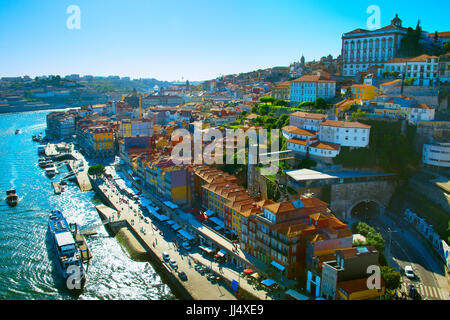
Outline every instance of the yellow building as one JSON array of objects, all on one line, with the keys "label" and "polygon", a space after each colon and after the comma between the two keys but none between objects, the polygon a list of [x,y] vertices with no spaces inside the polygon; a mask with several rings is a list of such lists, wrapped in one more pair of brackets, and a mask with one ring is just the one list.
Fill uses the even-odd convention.
[{"label": "yellow building", "polygon": [[131,121],[122,121],[121,124],[120,133],[121,131],[121,137],[131,137],[132,135],[132,125]]},{"label": "yellow building", "polygon": [[338,291],[337,289],[339,299],[344,300],[361,300],[378,299],[385,294],[385,284],[382,277],[380,283],[380,289],[368,289],[368,278],[361,278],[359,279],[345,281],[338,283]]},{"label": "yellow building", "polygon": [[366,100],[370,100],[374,99],[375,96],[379,94],[379,90],[376,86],[363,84],[355,84],[350,87],[351,93],[353,99]]},{"label": "yellow building", "polygon": [[335,112],[336,116],[339,116],[340,113],[344,112],[349,109],[355,104],[357,103],[357,100],[353,99],[346,99],[336,104]]},{"label": "yellow building", "polygon": [[284,81],[274,86],[272,90],[272,94],[274,98],[274,99],[289,100],[290,100],[290,81]]}]

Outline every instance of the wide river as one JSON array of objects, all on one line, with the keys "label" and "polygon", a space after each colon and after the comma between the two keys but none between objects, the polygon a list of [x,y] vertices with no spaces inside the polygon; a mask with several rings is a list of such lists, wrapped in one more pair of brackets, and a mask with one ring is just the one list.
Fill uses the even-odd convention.
[{"label": "wide river", "polygon": [[[49,211],[53,209],[61,210],[69,222],[76,222],[82,229],[102,223],[94,207],[99,201],[93,191],[82,193],[74,182],[69,182],[65,191],[60,195],[54,195],[49,179],[38,165],[37,143],[31,140],[33,134],[45,133],[46,123],[46,116],[50,111],[7,114],[0,114],[0,189],[2,196],[0,203],[1,222],[0,227],[0,299],[74,299],[68,293],[57,285],[59,281],[54,271],[54,264],[49,258],[46,240],[47,222]],[[109,237],[103,226],[95,228],[98,234],[87,238],[88,245],[93,255],[89,265],[85,290],[77,299],[149,299],[153,300],[176,299],[170,289],[161,279],[149,263],[133,261],[115,237]],[[11,209],[5,201],[6,190],[15,187],[20,199],[19,205]],[[21,129],[21,134],[15,135],[15,129]],[[59,180],[61,176],[57,176],[52,180]]]}]

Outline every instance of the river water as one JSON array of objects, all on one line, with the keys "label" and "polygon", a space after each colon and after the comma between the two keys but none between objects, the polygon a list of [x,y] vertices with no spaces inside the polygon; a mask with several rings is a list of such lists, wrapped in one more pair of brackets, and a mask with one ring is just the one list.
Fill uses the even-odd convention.
[{"label": "river water", "polygon": [[[37,143],[30,140],[33,134],[45,133],[46,123],[46,116],[50,111],[0,114],[0,190],[2,194],[0,204],[0,299],[75,299],[64,290],[57,275],[54,271],[55,267],[49,256],[48,243],[46,239],[47,222],[49,211],[53,209],[61,210],[69,222],[76,222],[81,229],[100,224],[101,220],[96,211],[94,205],[101,203],[93,191],[81,192],[75,182],[68,182],[65,192],[60,195],[54,195],[49,179],[38,165]],[[114,236],[110,238],[102,225],[95,229],[99,234],[86,238],[93,257],[89,264],[85,289],[78,299],[116,299],[173,300],[175,296],[149,263],[133,261]],[[10,208],[5,201],[6,190],[12,187],[16,189],[20,202],[16,207]],[[15,129],[19,129],[23,132],[15,136]],[[62,174],[52,179],[58,182]]]}]

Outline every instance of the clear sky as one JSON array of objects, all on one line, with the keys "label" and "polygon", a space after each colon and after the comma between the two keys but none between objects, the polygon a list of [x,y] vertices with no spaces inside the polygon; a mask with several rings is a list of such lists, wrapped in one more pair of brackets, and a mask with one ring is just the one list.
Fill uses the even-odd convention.
[{"label": "clear sky", "polygon": [[[209,0],[205,1],[172,0],[0,0],[0,76],[8,76],[58,74],[63,76],[72,73],[104,76],[113,75],[148,78],[153,77],[162,80],[204,80],[214,78],[220,75],[244,72],[276,66],[285,66],[294,61],[298,61],[303,53],[308,61],[329,54],[336,56],[340,54],[342,34],[357,28],[365,28],[369,15],[365,12],[370,5],[378,5],[381,11],[381,26],[388,25],[397,12],[403,21],[403,26],[415,26],[419,18],[423,29],[429,32],[450,30],[448,15],[450,8],[450,0],[430,0],[426,1],[406,0],[385,1],[381,0],[359,1],[315,0]],[[78,5],[81,11],[80,29],[69,30],[65,23],[70,15],[65,12],[70,5]]]}]

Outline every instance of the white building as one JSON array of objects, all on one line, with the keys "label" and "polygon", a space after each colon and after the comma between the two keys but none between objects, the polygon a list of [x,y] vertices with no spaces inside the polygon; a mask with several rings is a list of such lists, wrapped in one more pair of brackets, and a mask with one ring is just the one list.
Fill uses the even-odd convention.
[{"label": "white building", "polygon": [[410,112],[408,115],[408,120],[409,122],[414,124],[418,121],[433,121],[435,117],[435,109],[425,104],[418,104],[410,108]]},{"label": "white building", "polygon": [[404,75],[406,79],[412,78],[416,79],[413,84],[418,85],[426,86],[438,78],[439,57],[435,56],[431,56],[424,54],[419,56],[411,58],[397,58],[389,60],[384,63],[384,69],[379,69],[379,76],[381,77],[384,72],[398,72],[400,76]]},{"label": "white building", "polygon": [[291,103],[296,104],[306,101],[314,101],[318,98],[329,99],[335,97],[336,89],[336,82],[319,75],[305,75],[301,77],[292,81],[290,87],[290,99]]},{"label": "white building", "polygon": [[291,114],[290,115],[290,126],[293,126],[301,129],[313,131],[318,131],[320,123],[326,120],[327,116],[328,115],[322,114],[310,113],[302,112],[298,111]]},{"label": "white building", "polygon": [[439,167],[450,168],[450,142],[442,143],[436,143],[430,144],[423,144],[423,153],[422,160],[424,164],[429,165],[435,166]]},{"label": "white building", "polygon": [[372,126],[357,122],[343,121],[328,120],[320,123],[319,136],[319,140],[323,142],[338,144],[342,146],[353,147],[364,147],[368,146],[369,142],[370,132],[371,127]]},{"label": "white building", "polygon": [[343,76],[353,76],[360,72],[366,72],[368,67],[375,65],[379,65],[386,61],[397,57],[397,52],[400,47],[400,40],[407,34],[407,28],[402,27],[402,20],[397,16],[391,20],[391,25],[372,31],[360,28],[344,34],[342,39]]},{"label": "white building", "polygon": [[291,125],[282,128],[282,132],[283,136],[287,139],[299,139],[306,140],[311,139],[317,137],[317,133],[315,131],[307,130],[302,129]]}]

